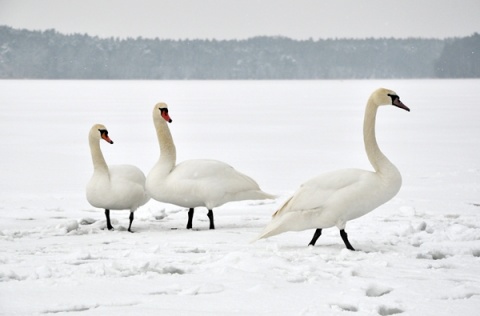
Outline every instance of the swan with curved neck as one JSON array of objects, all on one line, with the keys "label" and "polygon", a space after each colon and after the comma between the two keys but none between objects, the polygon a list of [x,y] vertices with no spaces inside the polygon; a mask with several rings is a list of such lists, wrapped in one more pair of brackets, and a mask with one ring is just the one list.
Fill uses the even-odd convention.
[{"label": "swan with curved neck", "polygon": [[253,179],[239,172],[229,165],[221,161],[201,159],[189,160],[176,164],[176,150],[170,130],[167,124],[172,122],[168,112],[168,106],[164,103],[157,103],[153,109],[153,119],[160,148],[160,156],[158,161],[147,176],[146,185],[147,192],[156,200],[162,202],[189,208],[188,216],[187,229],[191,229],[195,207],[207,207],[210,223],[210,229],[214,229],[213,208],[220,206],[228,202],[246,200],[271,199],[275,196],[263,192]]},{"label": "swan with curved neck", "polygon": [[340,234],[347,248],[354,251],[349,241],[345,228],[347,222],[362,216],[388,201],[396,195],[401,187],[402,179],[398,170],[381,151],[376,141],[375,130],[376,113],[379,106],[386,105],[392,105],[410,112],[408,107],[403,104],[395,92],[387,89],[380,88],[372,93],[366,105],[363,130],[365,150],[374,172],[357,169],[344,169],[323,174],[307,181],[273,214],[271,221],[257,239],[266,238],[288,231],[300,231],[310,229],[317,229],[309,245],[314,246],[323,229],[335,226],[340,230]]},{"label": "swan with curved neck", "polygon": [[105,213],[108,230],[113,230],[110,219],[110,210],[130,210],[129,224],[128,231],[131,232],[131,228],[134,217],[133,213],[150,199],[145,190],[145,176],[139,168],[131,165],[122,165],[108,166],[106,162],[100,147],[100,140],[102,139],[111,144],[114,144],[108,135],[108,130],[104,125],[98,124],[94,124],[90,130],[89,135],[89,143],[94,170],[93,174],[86,188],[86,196],[88,201],[92,206],[105,209]]}]

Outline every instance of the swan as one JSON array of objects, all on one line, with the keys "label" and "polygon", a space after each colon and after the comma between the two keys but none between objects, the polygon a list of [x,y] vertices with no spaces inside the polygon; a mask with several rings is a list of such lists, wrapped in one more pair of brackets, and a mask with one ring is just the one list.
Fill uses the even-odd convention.
[{"label": "swan", "polygon": [[122,165],[108,166],[105,160],[100,147],[100,140],[102,139],[111,144],[114,142],[109,138],[107,129],[104,125],[98,124],[94,124],[90,130],[89,135],[89,143],[94,169],[93,174],[86,187],[86,194],[87,200],[92,206],[105,209],[107,228],[113,230],[110,219],[110,210],[122,210],[126,209],[130,210],[129,223],[128,231],[132,233],[131,228],[134,217],[134,212],[141,206],[147,203],[150,198],[146,193],[145,188],[145,176],[143,172],[135,166],[129,165]]},{"label": "swan", "polygon": [[375,135],[375,123],[377,110],[380,105],[392,105],[410,112],[410,109],[401,102],[399,96],[393,91],[381,88],[373,92],[369,98],[366,106],[363,131],[365,150],[374,172],[360,169],[346,169],[329,172],[313,178],[304,183],[273,215],[271,221],[254,241],[259,239],[266,238],[288,231],[299,231],[317,228],[309,245],[314,246],[323,229],[335,226],[340,230],[340,236],[349,250],[355,250],[350,243],[345,229],[347,221],[353,220],[366,214],[388,201],[396,195],[401,187],[402,179],[398,170],[379,149]]},{"label": "swan", "polygon": [[187,160],[176,165],[176,150],[170,130],[167,124],[172,122],[168,112],[168,106],[164,103],[157,103],[153,109],[153,120],[157,135],[160,148],[160,155],[159,159],[147,176],[146,187],[148,193],[154,200],[189,208],[188,215],[187,229],[191,229],[194,211],[195,207],[206,207],[208,211],[208,216],[210,223],[210,229],[215,229],[214,223],[213,208],[220,206],[228,202],[244,200],[273,199],[274,196],[262,191],[253,179],[237,171],[229,165],[221,161],[202,159]]}]

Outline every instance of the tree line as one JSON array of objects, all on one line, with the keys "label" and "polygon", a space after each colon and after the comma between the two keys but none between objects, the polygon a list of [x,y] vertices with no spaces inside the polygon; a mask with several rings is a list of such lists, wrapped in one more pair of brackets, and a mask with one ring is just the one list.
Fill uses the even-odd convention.
[{"label": "tree line", "polygon": [[54,30],[32,31],[0,26],[0,78],[5,79],[166,79],[174,80],[197,79],[229,80],[234,79],[356,79],[395,78],[480,78],[480,35],[476,33],[468,37],[444,39],[422,39],[418,38],[398,39],[391,38],[296,40],[283,37],[256,37],[244,40],[177,40],[134,38],[121,39],[115,38],[100,38],[83,34],[61,34]]}]

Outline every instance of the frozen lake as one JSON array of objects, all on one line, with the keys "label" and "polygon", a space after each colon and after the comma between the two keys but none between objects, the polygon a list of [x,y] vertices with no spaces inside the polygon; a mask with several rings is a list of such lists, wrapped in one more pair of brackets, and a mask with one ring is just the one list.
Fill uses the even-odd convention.
[{"label": "frozen lake", "polygon": [[[0,171],[0,315],[67,314],[74,311],[81,315],[391,315],[402,313],[410,315],[477,315],[480,308],[480,80],[366,80],[362,81],[0,81]],[[177,162],[195,158],[210,158],[224,161],[255,179],[263,190],[280,196],[276,201],[239,202],[227,204],[215,210],[216,231],[209,231],[206,210],[199,209],[194,219],[194,231],[185,230],[187,215],[184,209],[152,200],[136,212],[132,235],[120,228],[128,226],[128,211],[112,212],[112,218],[116,231],[106,231],[103,211],[90,206],[85,198],[85,185],[93,172],[87,138],[90,127],[95,123],[105,124],[115,145],[101,144],[108,164],[135,164],[147,174],[158,158],[159,150],[151,116],[153,104],[166,101],[173,122],[170,126],[177,149]],[[410,113],[391,107],[380,107],[377,117],[377,139],[382,150],[403,174],[403,187],[394,199],[367,215],[346,225],[350,240],[357,252],[346,251],[336,228],[326,230],[315,247],[306,247],[314,231],[287,233],[251,244],[250,240],[262,230],[277,207],[305,181],[323,172],[350,167],[372,170],[363,149],[362,128],[364,107],[369,96],[378,86],[395,90],[410,109]]]}]

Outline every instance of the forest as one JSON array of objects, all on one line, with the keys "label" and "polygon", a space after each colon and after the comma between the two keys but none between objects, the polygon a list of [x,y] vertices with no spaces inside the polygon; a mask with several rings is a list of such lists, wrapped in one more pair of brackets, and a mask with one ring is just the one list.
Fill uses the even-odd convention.
[{"label": "forest", "polygon": [[185,39],[181,40],[134,38],[101,38],[84,34],[62,34],[54,30],[34,31],[0,26],[0,79],[90,79],[113,80],[131,79],[154,80],[220,80],[273,79],[277,80],[304,79],[345,79],[471,78],[480,78],[480,35],[476,33],[463,38],[434,39],[414,38],[403,39],[387,38],[295,40],[283,37],[256,37],[244,40]]}]

